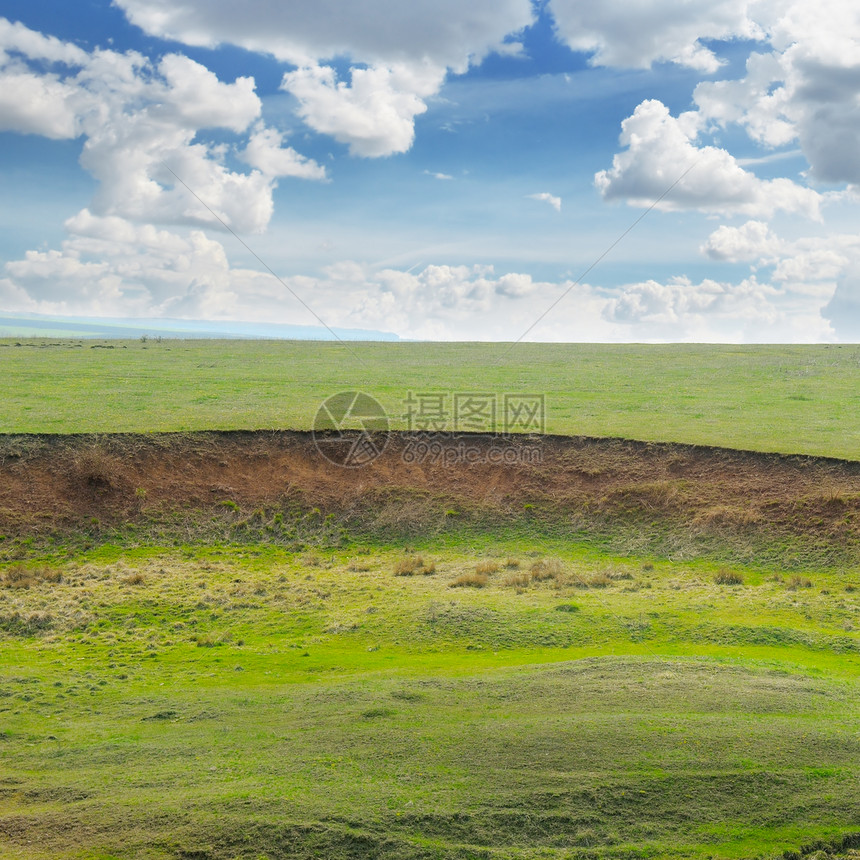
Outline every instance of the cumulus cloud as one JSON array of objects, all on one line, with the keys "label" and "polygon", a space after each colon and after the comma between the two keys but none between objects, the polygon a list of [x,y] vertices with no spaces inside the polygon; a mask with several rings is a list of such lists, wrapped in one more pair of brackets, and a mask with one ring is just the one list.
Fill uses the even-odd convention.
[{"label": "cumulus cloud", "polygon": [[275,129],[260,126],[250,137],[247,145],[240,155],[243,161],[260,171],[263,175],[271,177],[296,177],[308,179],[322,180],[326,179],[326,170],[313,160],[301,155],[292,148],[283,146],[284,136]]},{"label": "cumulus cloud", "polygon": [[7,60],[7,54],[20,54],[31,59],[43,60],[52,63],[63,63],[71,65],[84,65],[87,59],[86,52],[74,45],[62,41],[52,36],[48,36],[28,28],[19,22],[11,22],[4,18],[0,18],[0,61]]},{"label": "cumulus cloud", "polygon": [[55,76],[6,71],[0,74],[0,131],[13,131],[26,134],[35,134],[54,139],[69,139],[78,136],[78,124],[74,104],[76,92],[74,88],[66,85]]},{"label": "cumulus cloud", "polygon": [[[280,281],[266,273],[232,266],[222,244],[193,229],[183,234],[83,210],[66,222],[67,237],[60,249],[28,252],[23,259],[7,263],[0,279],[0,295],[7,309],[62,314],[197,318],[318,324],[318,319],[296,300],[294,293],[306,300],[329,326],[391,330],[409,338],[514,340],[560,296],[564,298],[529,336],[529,340],[612,341],[649,340],[764,342],[831,340],[849,330],[847,322],[837,326],[835,315],[859,302],[856,274],[860,266],[844,265],[838,288],[832,283],[816,291],[792,282],[766,281],[751,275],[737,284],[708,279],[696,283],[681,276],[662,283],[652,279],[610,291],[583,284],[539,281],[522,272],[496,273],[492,266],[427,265],[416,271],[377,268],[350,260],[334,264],[314,276],[289,276]],[[859,256],[846,247],[845,259],[857,261]]]},{"label": "cumulus cloud", "polygon": [[528,195],[527,196],[528,198],[547,203],[549,205],[560,213],[562,201],[560,197],[551,194],[547,192],[540,192]]},{"label": "cumulus cloud", "polygon": [[721,226],[710,235],[706,243],[701,247],[701,251],[713,260],[733,262],[758,260],[775,255],[782,246],[782,242],[771,233],[768,225],[761,221],[752,220],[739,227]]},{"label": "cumulus cloud", "polygon": [[695,142],[699,132],[699,116],[693,111],[673,117],[666,106],[658,100],[646,100],[636,108],[633,115],[623,121],[620,142],[628,148],[614,157],[612,168],[595,174],[595,183],[605,200],[623,199],[634,205],[649,206],[662,197],[657,207],[664,210],[694,209],[712,213],[736,213],[754,216],[768,216],[779,210],[802,213],[812,218],[819,217],[820,194],[784,178],[762,180],[742,168],[729,152],[713,146],[697,146]]},{"label": "cumulus cloud", "polygon": [[231,266],[223,245],[197,229],[184,234],[133,223],[117,216],[99,216],[85,209],[66,221],[67,238],[60,249],[28,252],[23,259],[8,262],[0,280],[0,293],[8,309],[63,314],[197,318],[225,318],[318,324],[318,320],[295,299],[294,292],[310,302],[329,326],[399,329],[414,337],[464,337],[469,327],[480,324],[487,340],[511,327],[508,309],[525,297],[552,289],[519,272],[494,275],[492,267],[431,265],[415,273],[389,269],[377,270],[348,260],[329,267],[318,277],[294,276],[279,280],[266,273]]},{"label": "cumulus cloud", "polygon": [[85,51],[0,18],[0,129],[57,138],[84,137],[80,163],[100,182],[91,206],[95,214],[164,223],[193,223],[221,228],[222,222],[239,231],[263,231],[273,211],[272,192],[277,177],[325,178],[324,168],[283,145],[281,134],[258,123],[241,155],[253,169],[247,174],[227,167],[228,148],[212,146],[199,139],[200,130],[219,127],[240,135],[259,119],[261,106],[252,77],[240,77],[231,83],[222,82],[208,68],[184,56],[170,53],[154,63],[135,52]]},{"label": "cumulus cloud", "polygon": [[749,0],[690,0],[680,3],[663,0],[602,0],[598,3],[587,3],[580,0],[550,0],[549,8],[554,16],[558,33],[563,41],[574,50],[593,52],[592,62],[597,65],[646,68],[656,61],[670,61],[708,73],[716,71],[722,63],[702,41],[732,38],[758,39],[763,36],[762,28],[750,17]]},{"label": "cumulus cloud", "polygon": [[773,267],[771,278],[773,282],[788,286],[797,291],[818,294],[832,293],[836,281],[860,256],[860,234],[834,234],[804,237],[789,241],[778,236],[762,221],[750,221],[739,227],[722,225],[712,233],[700,250],[712,259],[730,262],[751,262],[754,268]]},{"label": "cumulus cloud", "polygon": [[[251,0],[241,5],[218,0],[116,0],[131,21],[153,35],[175,39],[187,44],[212,46],[226,42],[269,53],[298,67],[284,76],[282,87],[298,100],[298,115],[313,129],[348,145],[353,156],[380,157],[408,151],[413,142],[415,117],[427,111],[426,99],[440,90],[448,70],[461,74],[492,51],[512,52],[508,38],[531,23],[534,14],[530,0],[432,0],[367,0],[358,4],[349,0],[318,0],[311,4],[295,0]],[[333,67],[323,61],[347,56],[351,63],[347,79],[339,80]]]},{"label": "cumulus cloud", "polygon": [[250,77],[238,77],[233,84],[222,83],[208,68],[182,55],[170,53],[159,62],[158,69],[164,80],[164,86],[160,90],[161,101],[157,108],[154,104],[148,113],[156,121],[166,121],[179,126],[196,129],[211,128],[226,128],[238,133],[243,131],[260,115],[261,103],[255,92],[255,80]]},{"label": "cumulus cloud", "polygon": [[[860,234],[835,234],[801,237],[790,241],[781,238],[761,222],[751,221],[739,227],[722,226],[712,233],[701,250],[712,258],[732,262],[749,261],[753,270],[770,269],[769,281],[780,293],[818,309],[818,317],[809,321],[810,331],[820,333],[823,340],[833,335],[844,341],[860,341]],[[822,330],[822,324],[830,328]]]},{"label": "cumulus cloud", "polygon": [[352,68],[350,84],[338,80],[335,70],[328,66],[307,66],[284,75],[282,88],[295,96],[299,103],[298,114],[312,128],[348,145],[351,155],[378,157],[408,151],[414,139],[414,117],[428,110],[424,98],[438,91],[445,77],[445,68],[429,64],[418,66],[401,64],[392,67]]},{"label": "cumulus cloud", "polygon": [[711,342],[817,342],[834,340],[834,335],[828,321],[821,316],[821,298],[786,291],[771,284],[761,283],[753,276],[735,284],[706,279],[696,284],[684,277],[677,277],[664,284],[651,280],[626,286],[617,297],[610,299],[603,311],[604,319],[624,324],[638,338],[668,341]]},{"label": "cumulus cloud", "polygon": [[175,39],[190,45],[208,46],[229,43],[270,54],[298,66],[314,65],[317,60],[347,55],[360,63],[388,66],[426,61],[461,73],[492,51],[503,48],[509,34],[517,33],[534,20],[531,0],[415,0],[363,0],[359,3],[349,0],[248,0],[240,5],[226,0],[116,0],[116,5],[123,9],[130,21],[152,35]]},{"label": "cumulus cloud", "polygon": [[860,130],[860,104],[856,98],[860,85],[860,18],[855,4],[838,0],[827,0],[815,5],[796,0],[778,9],[778,4],[764,4],[759,11],[769,30],[770,51],[752,53],[747,62],[746,75],[742,79],[700,83],[693,95],[703,118],[725,125],[735,123],[745,128],[751,138],[770,148],[797,141],[809,163],[811,176],[822,182],[860,184],[860,152],[856,144]]},{"label": "cumulus cloud", "polygon": [[[6,283],[27,294],[29,307],[47,313],[79,313],[110,316],[178,315],[177,308],[184,305],[195,315],[212,318],[233,310],[237,299],[237,287],[261,277],[260,273],[231,269],[222,245],[196,230],[185,236],[148,225],[137,225],[115,216],[99,217],[85,209],[65,223],[70,235],[59,250],[28,252],[22,260],[10,261],[5,265]],[[189,306],[189,297],[193,297],[193,307]]]}]

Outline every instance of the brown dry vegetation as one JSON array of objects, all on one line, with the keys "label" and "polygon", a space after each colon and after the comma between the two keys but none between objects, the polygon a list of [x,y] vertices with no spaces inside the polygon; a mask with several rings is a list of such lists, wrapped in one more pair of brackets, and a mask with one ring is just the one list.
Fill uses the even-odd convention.
[{"label": "brown dry vegetation", "polygon": [[[299,510],[308,523],[323,523],[328,515],[344,526],[391,534],[434,533],[473,522],[552,524],[557,532],[590,529],[595,523],[630,524],[657,522],[682,529],[687,536],[733,534],[795,536],[820,545],[860,554],[860,462],[762,454],[701,447],[586,438],[528,437],[502,442],[486,437],[472,437],[469,443],[481,447],[499,444],[539,446],[542,460],[539,464],[459,464],[403,462],[405,434],[392,434],[384,455],[362,469],[341,469],[319,456],[309,433],[280,431],[94,436],[0,436],[0,533],[8,538],[60,535],[76,530],[132,527],[177,516],[264,530],[276,511]],[[446,513],[454,506],[460,513],[454,525]],[[442,437],[439,444],[456,446],[459,442]]]},{"label": "brown dry vegetation", "polygon": [[480,562],[476,565],[476,573],[486,575],[491,575],[496,573],[501,569],[497,562],[487,560]]},{"label": "brown dry vegetation", "polygon": [[450,583],[450,587],[468,587],[481,588],[487,585],[489,580],[488,575],[478,572],[467,572],[457,577],[454,581]]}]

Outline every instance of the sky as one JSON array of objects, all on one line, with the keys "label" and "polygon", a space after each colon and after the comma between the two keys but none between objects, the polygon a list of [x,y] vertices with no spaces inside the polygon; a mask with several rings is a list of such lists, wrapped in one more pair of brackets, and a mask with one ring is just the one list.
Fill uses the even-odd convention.
[{"label": "sky", "polygon": [[0,312],[281,323],[392,332],[406,339],[632,342],[858,342],[860,336],[860,5],[852,0],[534,0],[192,0],[0,0]]}]

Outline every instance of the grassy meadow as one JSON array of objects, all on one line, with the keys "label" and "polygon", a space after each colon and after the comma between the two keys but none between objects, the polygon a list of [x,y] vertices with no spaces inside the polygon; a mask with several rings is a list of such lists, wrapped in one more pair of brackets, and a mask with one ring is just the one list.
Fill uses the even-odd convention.
[{"label": "grassy meadow", "polygon": [[[577,531],[567,509],[545,529],[524,504],[509,522],[445,512],[445,528],[399,536],[342,529],[348,518],[317,510],[291,512],[243,509],[219,483],[197,507],[191,497],[178,512],[153,508],[151,530],[139,487],[140,522],[100,521],[115,494],[106,478],[75,495],[91,520],[70,527],[60,507],[47,524],[22,502],[2,521],[25,531],[0,535],[0,855],[16,860],[632,860],[829,860],[860,857],[860,575],[857,555],[832,553],[826,530],[809,527],[810,546],[760,525],[772,551],[758,553],[742,518],[722,524],[721,543],[701,542],[682,512],[606,522],[607,533]],[[860,347],[763,347],[305,343],[250,341],[5,341],[0,342],[0,434],[97,433],[310,427],[319,402],[339,391],[361,388],[398,416],[407,392],[541,393],[547,397],[547,432],[681,442],[860,459]],[[838,508],[840,536],[855,533],[856,494],[821,488],[818,503]],[[26,472],[25,444],[12,440],[0,468]],[[397,485],[379,504],[419,504],[426,496]],[[684,491],[695,497],[695,478],[680,477]]]},{"label": "grassy meadow", "polygon": [[15,565],[4,572],[0,626],[6,633],[0,705],[0,845],[8,858],[361,858],[778,857],[814,840],[837,841],[860,826],[860,691],[859,572],[801,575],[712,565],[635,561],[572,548],[547,556],[543,547],[488,545],[455,549],[356,547],[349,551],[294,554],[271,548],[101,549],[57,565]]},{"label": "grassy meadow", "polygon": [[320,403],[342,390],[360,389],[380,400],[395,428],[403,428],[408,392],[544,394],[546,401],[546,432],[565,435],[609,436],[856,459],[860,456],[860,347],[850,345],[780,346],[418,343],[350,343],[251,341],[69,341],[0,339],[0,433],[88,433],[247,429],[310,429]]}]

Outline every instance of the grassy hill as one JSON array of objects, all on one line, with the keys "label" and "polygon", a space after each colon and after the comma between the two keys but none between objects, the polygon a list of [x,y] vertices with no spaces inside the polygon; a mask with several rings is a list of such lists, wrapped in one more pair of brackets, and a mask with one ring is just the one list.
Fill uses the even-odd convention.
[{"label": "grassy hill", "polygon": [[569,435],[611,436],[857,459],[860,455],[860,346],[583,345],[543,344],[334,343],[263,341],[78,341],[0,340],[0,433],[140,432],[225,429],[309,429],[321,402],[340,391],[359,389],[379,399],[394,427],[405,427],[409,392],[443,394],[451,425],[454,394],[476,393],[495,398],[499,411],[505,394],[545,396],[545,432]]}]

